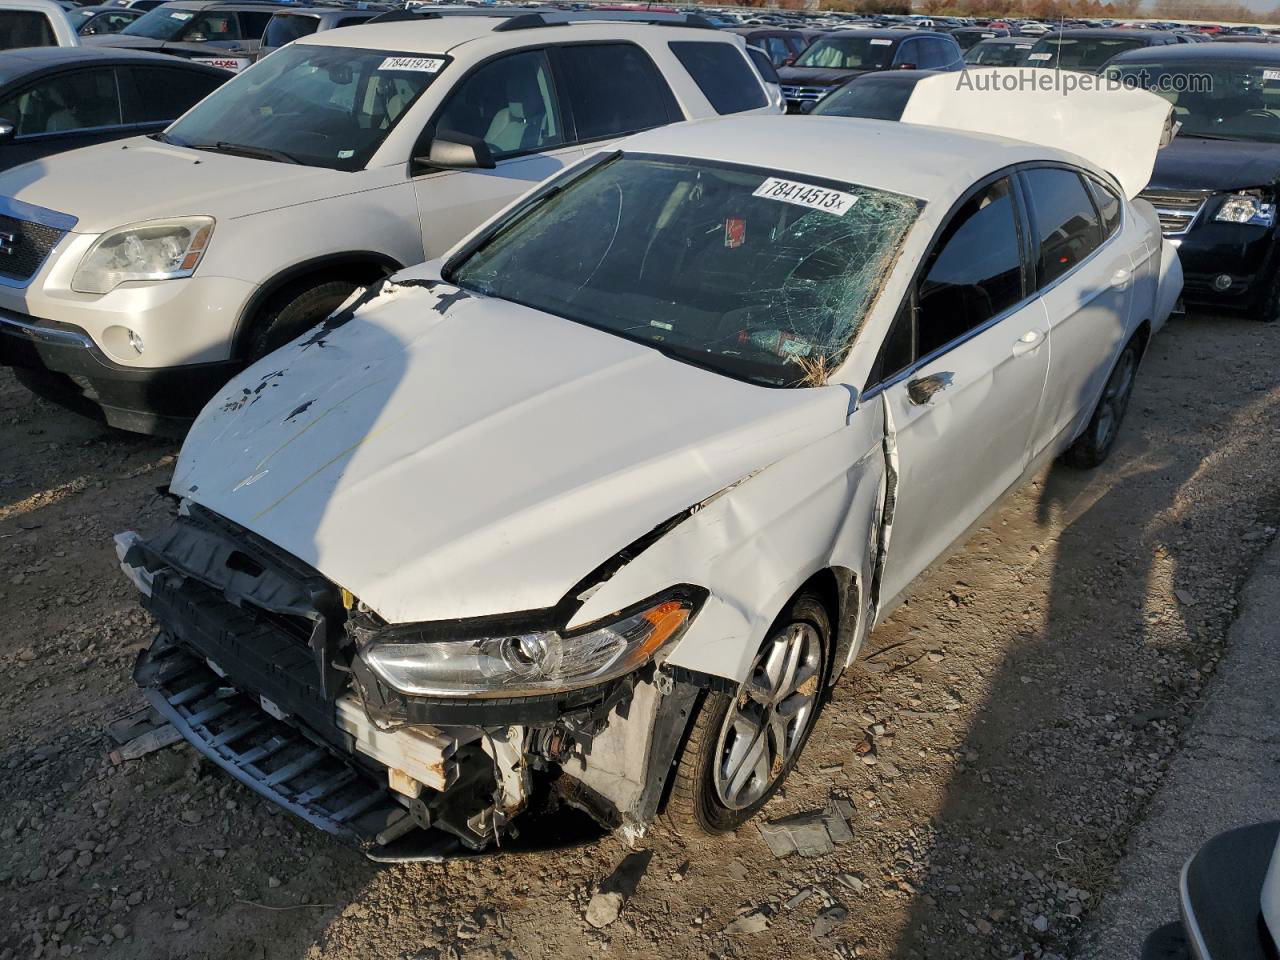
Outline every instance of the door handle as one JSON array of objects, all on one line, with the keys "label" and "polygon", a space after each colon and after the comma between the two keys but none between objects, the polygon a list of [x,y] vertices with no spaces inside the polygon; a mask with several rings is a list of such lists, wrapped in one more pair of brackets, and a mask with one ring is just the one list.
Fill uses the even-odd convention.
[{"label": "door handle", "polygon": [[1124,268],[1120,268],[1114,271],[1110,280],[1110,286],[1117,289],[1124,289],[1127,285],[1132,275],[1130,270]]},{"label": "door handle", "polygon": [[955,375],[950,372],[940,372],[909,381],[907,385],[908,400],[915,405],[922,405],[930,402],[936,393],[952,384]]},{"label": "door handle", "polygon": [[1018,357],[1023,356],[1036,350],[1044,340],[1045,336],[1044,332],[1040,330],[1029,330],[1013,343],[1012,352],[1013,356]]}]

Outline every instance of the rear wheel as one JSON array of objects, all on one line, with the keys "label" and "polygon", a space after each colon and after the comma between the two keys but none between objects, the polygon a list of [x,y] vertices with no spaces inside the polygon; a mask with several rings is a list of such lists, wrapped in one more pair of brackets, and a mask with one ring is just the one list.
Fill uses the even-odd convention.
[{"label": "rear wheel", "polygon": [[322,321],[341,305],[358,286],[352,282],[335,280],[285,291],[270,302],[257,321],[248,342],[247,359],[253,361],[278,348]]},{"label": "rear wheel", "polygon": [[1136,342],[1131,341],[1120,354],[1106,384],[1090,421],[1084,432],[1063,455],[1064,463],[1077,468],[1093,468],[1104,462],[1114,445],[1132,393],[1138,368],[1139,350]]},{"label": "rear wheel", "polygon": [[733,830],[747,821],[773,796],[794,766],[820,712],[829,669],[832,627],[825,607],[815,595],[805,593],[796,598],[774,624],[752,663],[748,678],[734,694],[713,693],[704,698],[680,760],[667,806],[666,819],[677,829],[695,828],[713,834]]}]

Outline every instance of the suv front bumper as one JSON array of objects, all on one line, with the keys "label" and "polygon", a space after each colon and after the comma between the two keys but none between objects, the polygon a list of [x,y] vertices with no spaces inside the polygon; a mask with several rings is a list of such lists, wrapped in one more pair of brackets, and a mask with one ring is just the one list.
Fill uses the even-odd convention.
[{"label": "suv front bumper", "polygon": [[160,368],[131,367],[112,362],[83,328],[41,319],[0,308],[0,364],[14,368],[19,381],[39,395],[118,428],[141,433],[180,436],[210,397],[236,373],[243,364],[231,360]]}]

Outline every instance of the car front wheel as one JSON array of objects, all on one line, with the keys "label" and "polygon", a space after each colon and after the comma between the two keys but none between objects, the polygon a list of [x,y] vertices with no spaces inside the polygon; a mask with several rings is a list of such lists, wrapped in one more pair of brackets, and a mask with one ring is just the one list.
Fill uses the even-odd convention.
[{"label": "car front wheel", "polygon": [[702,702],[679,763],[667,807],[667,821],[678,830],[692,827],[711,834],[737,829],[765,805],[794,766],[820,712],[829,671],[831,624],[825,607],[814,594],[803,593],[793,601],[774,624],[752,663],[748,677],[734,693],[709,693]]}]

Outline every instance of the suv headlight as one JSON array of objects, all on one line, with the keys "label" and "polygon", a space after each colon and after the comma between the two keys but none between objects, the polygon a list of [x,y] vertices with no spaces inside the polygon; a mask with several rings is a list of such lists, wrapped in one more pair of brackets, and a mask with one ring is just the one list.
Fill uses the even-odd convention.
[{"label": "suv headlight", "polygon": [[695,609],[690,600],[669,597],[608,624],[572,633],[540,631],[463,640],[409,641],[374,641],[359,654],[369,668],[389,685],[404,694],[433,697],[466,698],[537,696],[591,686],[623,676],[644,665],[655,653],[684,633]]},{"label": "suv headlight", "polygon": [[1271,226],[1275,218],[1275,204],[1263,202],[1260,197],[1248,194],[1234,194],[1225,200],[1214,217],[1215,221],[1254,225]]},{"label": "suv headlight", "polygon": [[207,248],[214,226],[213,218],[200,216],[151,221],[123,226],[103,234],[84,255],[72,279],[72,289],[80,293],[105,294],[125,281],[170,279],[191,276]]}]

